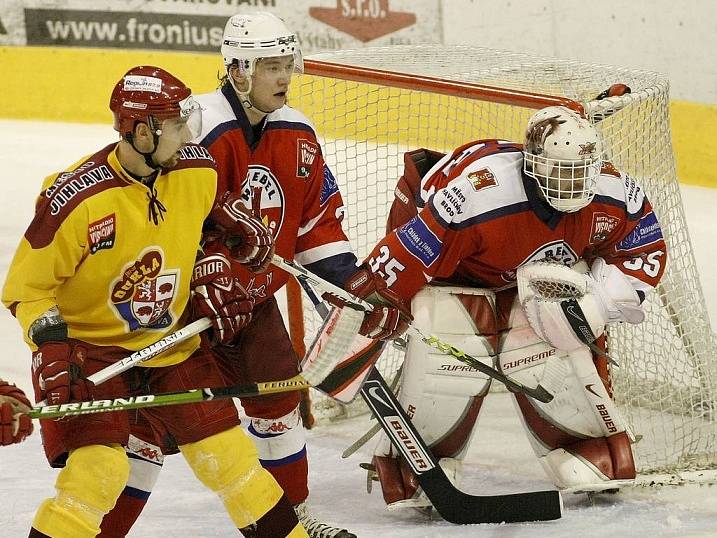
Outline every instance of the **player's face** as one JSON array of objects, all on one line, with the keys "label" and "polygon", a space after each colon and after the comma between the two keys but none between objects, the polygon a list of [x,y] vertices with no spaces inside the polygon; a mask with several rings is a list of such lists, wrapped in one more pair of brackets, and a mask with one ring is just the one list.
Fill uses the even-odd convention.
[{"label": "player's face", "polygon": [[293,55],[273,58],[265,58],[257,60],[252,77],[252,86],[249,96],[252,103],[260,110],[270,112],[281,108],[286,102],[287,94],[293,73],[295,68]]},{"label": "player's face", "polygon": [[192,140],[193,134],[188,124],[186,119],[172,118],[163,121],[161,127],[162,133],[159,138],[157,148],[153,155],[154,161],[163,168],[171,168],[177,164],[180,156],[179,151],[183,146]]},{"label": "player's face", "polygon": [[578,165],[562,163],[563,164],[553,167],[549,177],[547,178],[548,190],[558,198],[563,199],[570,199],[582,197],[584,193],[585,180],[584,180],[586,169],[582,162]]}]

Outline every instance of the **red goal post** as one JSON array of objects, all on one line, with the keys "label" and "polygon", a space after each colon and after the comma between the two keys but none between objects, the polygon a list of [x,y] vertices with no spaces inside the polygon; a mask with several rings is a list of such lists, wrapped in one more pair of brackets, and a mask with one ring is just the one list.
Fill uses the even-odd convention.
[{"label": "red goal post", "polygon": [[[713,476],[708,470],[717,468],[717,424],[714,410],[717,397],[717,351],[687,229],[674,165],[669,122],[669,85],[666,77],[652,72],[471,47],[429,45],[370,48],[319,54],[305,62],[305,73],[293,81],[289,103],[306,114],[317,129],[327,162],[337,179],[348,210],[344,227],[360,260],[384,234],[386,217],[403,163],[403,152],[420,147],[446,152],[470,140],[492,137],[521,142],[526,121],[535,109],[560,104],[582,112],[595,123],[605,142],[607,157],[620,169],[636,177],[646,191],[661,222],[670,251],[667,270],[658,291],[646,300],[647,321],[639,326],[612,327],[609,337],[610,352],[621,365],[609,370],[617,404],[641,440],[634,446],[640,473],[662,473],[682,479],[695,475]],[[288,299],[295,314],[291,320],[295,339],[309,341],[319,320],[309,305],[303,307],[303,319],[297,319],[301,298],[295,286]],[[384,376],[390,380],[402,362],[401,350],[393,348],[378,362]],[[314,413],[348,417],[359,410],[339,408],[322,398],[315,398]],[[626,83],[633,91],[628,95],[596,101],[595,97],[614,83]]]}]

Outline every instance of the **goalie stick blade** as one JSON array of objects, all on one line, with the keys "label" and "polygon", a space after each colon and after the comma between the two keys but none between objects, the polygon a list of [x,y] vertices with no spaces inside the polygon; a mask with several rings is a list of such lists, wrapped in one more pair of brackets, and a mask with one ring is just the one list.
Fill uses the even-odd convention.
[{"label": "goalie stick blade", "polygon": [[562,499],[559,491],[541,491],[501,495],[477,496],[464,493],[453,486],[440,466],[418,475],[419,483],[437,511],[445,520],[457,524],[498,523],[509,523],[556,520],[562,517]]},{"label": "goalie stick blade", "polygon": [[379,372],[373,367],[360,393],[386,433],[394,447],[402,456],[415,474],[420,485],[438,513],[447,521],[457,524],[466,524],[541,521],[559,519],[562,514],[562,500],[559,491],[543,491],[503,495],[475,496],[462,492],[452,484],[415,428]]}]

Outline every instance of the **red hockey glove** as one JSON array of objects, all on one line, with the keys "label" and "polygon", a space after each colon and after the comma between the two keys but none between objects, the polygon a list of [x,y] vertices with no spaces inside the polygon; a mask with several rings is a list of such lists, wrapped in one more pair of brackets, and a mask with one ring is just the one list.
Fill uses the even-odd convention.
[{"label": "red hockey glove", "polygon": [[68,340],[66,341],[49,341],[42,344],[32,356],[32,374],[36,401],[46,400],[49,405],[58,405],[74,401],[90,400],[92,383],[82,377],[81,367],[87,355],[87,348],[74,341]]},{"label": "red hockey glove", "polygon": [[[378,275],[372,272],[367,267],[362,267],[359,271],[349,278],[345,284],[344,289],[350,293],[374,305],[374,310],[366,314],[359,331],[364,336],[378,340],[393,340],[405,332],[413,318],[409,309],[398,295],[388,288],[384,280]],[[343,306],[340,300],[326,293],[323,297],[329,302],[338,306]]]},{"label": "red hockey glove", "polygon": [[192,289],[193,318],[197,319],[205,316],[211,319],[213,326],[215,340],[223,344],[230,344],[236,337],[238,332],[251,321],[254,301],[240,284],[238,280],[233,277],[229,260],[222,254],[216,253],[205,256],[195,263],[191,285]]},{"label": "red hockey glove", "polygon": [[33,425],[31,420],[26,413],[31,410],[31,404],[22,390],[0,378],[0,445],[4,446],[21,442],[33,432]]},{"label": "red hockey glove", "polygon": [[225,230],[224,242],[229,249],[231,257],[241,264],[246,265],[249,270],[255,273],[265,272],[271,261],[274,251],[274,239],[271,233],[259,219],[251,216],[243,205],[240,197],[234,193],[226,192],[214,207],[210,215],[211,219]]}]

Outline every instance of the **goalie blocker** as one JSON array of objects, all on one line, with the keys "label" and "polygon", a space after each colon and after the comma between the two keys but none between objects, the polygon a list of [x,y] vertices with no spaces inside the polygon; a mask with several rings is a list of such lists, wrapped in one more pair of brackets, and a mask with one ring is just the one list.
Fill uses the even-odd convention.
[{"label": "goalie blocker", "polygon": [[[635,469],[628,435],[604,385],[589,350],[585,347],[573,352],[561,351],[551,346],[536,334],[526,318],[514,289],[497,293],[473,288],[427,286],[414,297],[412,308],[416,326],[462,348],[491,365],[494,359],[503,373],[530,387],[543,383],[556,388],[555,398],[546,405],[517,392],[513,396],[532,447],[545,471],[558,488],[570,490],[599,490],[619,487],[635,477]],[[409,414],[420,435],[424,438],[446,472],[459,488],[463,460],[474,436],[481,408],[490,386],[490,379],[468,366],[457,364],[413,339],[409,344],[402,372],[399,400]],[[430,501],[423,495],[413,474],[398,457],[385,435],[381,434],[374,454],[373,463],[382,488],[384,499],[390,508],[431,506]],[[557,378],[559,382],[547,381],[547,377]]]}]

